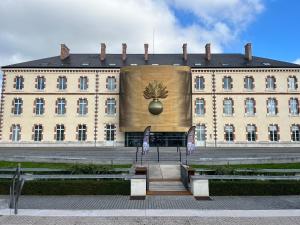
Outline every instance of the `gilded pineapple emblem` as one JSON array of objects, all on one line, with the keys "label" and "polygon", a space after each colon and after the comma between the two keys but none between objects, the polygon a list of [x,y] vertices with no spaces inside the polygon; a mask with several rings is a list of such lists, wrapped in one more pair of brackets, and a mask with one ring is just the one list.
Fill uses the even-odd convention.
[{"label": "gilded pineapple emblem", "polygon": [[145,87],[145,89],[143,93],[145,99],[153,99],[149,104],[148,109],[151,114],[155,115],[159,115],[163,110],[163,105],[161,101],[158,100],[160,99],[167,98],[168,94],[167,87],[161,82],[157,82],[159,81],[155,80],[151,82]]}]

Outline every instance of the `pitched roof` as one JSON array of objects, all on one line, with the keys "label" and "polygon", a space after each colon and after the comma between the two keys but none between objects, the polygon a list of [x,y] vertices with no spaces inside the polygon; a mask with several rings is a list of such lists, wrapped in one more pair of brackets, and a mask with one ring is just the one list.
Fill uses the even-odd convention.
[{"label": "pitched roof", "polygon": [[243,54],[212,54],[211,60],[207,61],[205,58],[205,54],[188,54],[188,58],[186,62],[182,59],[182,54],[159,54],[149,55],[149,60],[146,62],[143,54],[127,54],[127,58],[125,62],[122,61],[120,54],[107,54],[104,61],[100,60],[99,54],[71,54],[66,60],[61,60],[59,56],[52,57],[36,60],[15,64],[5,66],[1,67],[4,69],[9,68],[118,68],[134,64],[141,65],[150,65],[154,64],[165,65],[186,65],[195,68],[300,68],[300,65],[266,58],[257,57],[253,56],[253,58],[250,62],[246,60]]}]

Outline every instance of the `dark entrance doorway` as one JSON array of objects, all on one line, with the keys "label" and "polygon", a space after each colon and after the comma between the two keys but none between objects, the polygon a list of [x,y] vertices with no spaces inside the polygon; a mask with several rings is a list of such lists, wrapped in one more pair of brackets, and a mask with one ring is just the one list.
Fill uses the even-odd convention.
[{"label": "dark entrance doorway", "polygon": [[[150,135],[150,146],[152,147],[156,146],[165,147],[172,147],[181,146],[179,147],[185,146],[186,141],[186,137],[185,132],[151,132]],[[125,147],[142,146],[143,132],[126,132],[125,135]]]}]

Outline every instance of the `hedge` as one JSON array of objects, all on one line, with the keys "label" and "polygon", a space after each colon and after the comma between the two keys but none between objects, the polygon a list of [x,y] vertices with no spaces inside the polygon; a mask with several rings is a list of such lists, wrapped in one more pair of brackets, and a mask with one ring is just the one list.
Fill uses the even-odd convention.
[{"label": "hedge", "polygon": [[[130,180],[99,180],[101,181],[93,180],[38,180],[34,181],[26,181],[22,191],[22,195],[130,195]],[[0,195],[5,195],[9,194],[10,181],[2,180],[0,183]]]},{"label": "hedge", "polygon": [[267,196],[267,195],[271,196],[276,195],[300,195],[300,181],[266,181],[244,180],[209,180],[209,189],[211,197],[212,196]]}]

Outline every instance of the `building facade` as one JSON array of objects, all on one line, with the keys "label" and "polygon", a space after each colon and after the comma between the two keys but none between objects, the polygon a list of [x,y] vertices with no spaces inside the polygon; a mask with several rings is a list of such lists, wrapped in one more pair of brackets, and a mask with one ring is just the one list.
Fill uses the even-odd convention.
[{"label": "building facade", "polygon": [[[122,54],[106,54],[106,45],[102,44],[100,54],[71,54],[66,46],[62,44],[60,56],[16,64],[2,67],[3,77],[1,101],[0,132],[1,145],[14,146],[121,146],[133,146],[139,143],[145,124],[152,125],[154,139],[164,146],[184,145],[185,133],[191,125],[196,125],[196,145],[204,146],[300,146],[300,91],[299,87],[300,73],[300,65],[252,56],[251,44],[245,45],[245,54],[211,54],[209,44],[206,45],[205,54],[187,54],[187,44],[183,44],[183,54],[148,54],[148,45],[145,44],[145,54],[126,54],[126,44],[122,44]],[[150,100],[140,91],[135,94],[139,96],[136,100],[123,100],[124,90],[135,90],[140,85],[143,91],[152,82],[151,77],[157,76],[154,80],[166,84],[166,97],[159,100],[164,107],[158,116],[150,112]],[[167,67],[169,71],[178,71],[184,67],[187,85],[179,85],[178,81],[172,81],[172,72],[159,73]],[[147,72],[147,76],[142,76],[137,80],[125,81],[132,67],[134,71],[141,68],[139,75]],[[189,90],[182,96],[177,96],[178,92],[185,90]],[[126,107],[136,109],[129,112]],[[179,130],[178,124],[184,124]],[[137,121],[138,115],[142,117]]]}]

